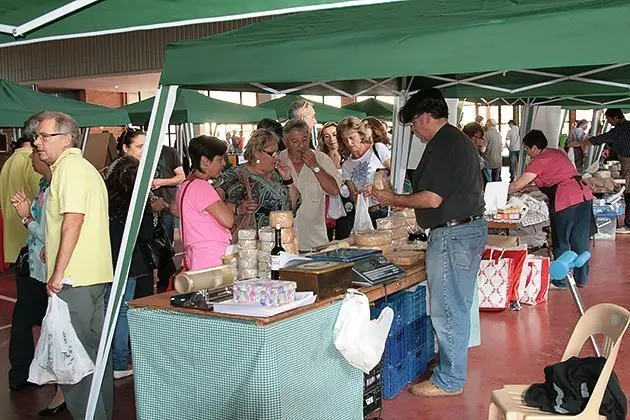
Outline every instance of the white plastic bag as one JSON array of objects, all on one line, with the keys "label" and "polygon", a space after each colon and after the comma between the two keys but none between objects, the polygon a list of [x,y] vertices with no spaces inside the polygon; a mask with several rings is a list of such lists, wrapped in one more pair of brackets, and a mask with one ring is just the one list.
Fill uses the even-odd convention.
[{"label": "white plastic bag", "polygon": [[340,194],[336,196],[329,196],[329,203],[327,217],[334,220],[347,216]]},{"label": "white plastic bag", "polygon": [[40,385],[53,383],[73,385],[94,372],[94,364],[73,329],[67,304],[55,294],[49,298],[46,314],[43,320],[40,337],[35,350],[34,358],[30,366],[28,381]]},{"label": "white plastic bag", "polygon": [[388,307],[384,308],[377,320],[371,321],[370,317],[369,302],[367,296],[353,289],[349,289],[343,302],[334,327],[334,342],[336,347],[342,354],[349,364],[360,369],[367,374],[379,363],[385,348],[385,344],[394,316],[393,310]]},{"label": "white plastic bag", "polygon": [[355,214],[355,218],[353,228],[353,232],[358,232],[364,230],[374,230],[370,216],[369,212],[369,208],[367,200],[362,194],[358,194],[357,198]]}]

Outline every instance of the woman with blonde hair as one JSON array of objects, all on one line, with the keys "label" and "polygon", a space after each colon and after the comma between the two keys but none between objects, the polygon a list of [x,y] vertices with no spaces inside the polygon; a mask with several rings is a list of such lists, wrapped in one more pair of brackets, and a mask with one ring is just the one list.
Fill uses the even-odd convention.
[{"label": "woman with blonde hair", "polygon": [[[341,121],[337,127],[337,138],[342,140],[351,154],[342,166],[342,177],[348,186],[355,202],[358,195],[374,182],[374,176],[378,170],[390,169],[391,152],[383,143],[373,143],[367,131],[366,125],[357,118],[351,116]],[[381,206],[374,197],[368,197],[370,215],[374,223],[376,219],[387,216],[387,209]]]},{"label": "woman with blonde hair", "polygon": [[[270,131],[265,129],[258,129],[252,133],[244,152],[246,163],[229,169],[223,172],[216,185],[217,191],[224,200],[229,209],[237,216],[248,213],[255,215],[257,229],[269,225],[269,212],[280,210],[290,210],[295,214],[300,204],[300,194],[292,178],[291,169],[278,159],[278,137]],[[251,199],[247,191],[251,191]]]}]

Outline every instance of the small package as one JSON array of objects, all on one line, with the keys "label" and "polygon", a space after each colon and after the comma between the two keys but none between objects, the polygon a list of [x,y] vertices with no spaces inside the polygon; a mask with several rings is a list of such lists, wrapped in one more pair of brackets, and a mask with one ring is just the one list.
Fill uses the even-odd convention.
[{"label": "small package", "polygon": [[258,303],[266,307],[276,307],[295,301],[296,282],[272,280],[250,280],[235,282],[233,285],[233,298],[235,303]]}]

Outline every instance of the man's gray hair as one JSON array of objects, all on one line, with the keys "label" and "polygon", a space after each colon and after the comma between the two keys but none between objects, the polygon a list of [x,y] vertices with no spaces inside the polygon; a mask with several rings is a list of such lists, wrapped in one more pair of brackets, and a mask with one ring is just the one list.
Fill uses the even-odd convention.
[{"label": "man's gray hair", "polygon": [[305,100],[297,100],[293,102],[289,105],[288,112],[288,118],[289,120],[294,119],[299,119],[299,115],[300,111],[304,108],[312,105],[309,101]]},{"label": "man's gray hair", "polygon": [[40,123],[46,120],[54,119],[56,124],[56,130],[60,133],[71,135],[72,143],[72,147],[80,147],[82,140],[77,122],[69,115],[61,112],[46,111],[39,114],[39,121]]},{"label": "man's gray hair", "polygon": [[37,132],[41,119],[42,112],[30,116],[25,122],[23,126],[22,133],[23,137],[26,137],[30,139],[35,140],[37,136]]},{"label": "man's gray hair", "polygon": [[296,130],[310,135],[310,131],[308,125],[305,121],[298,119],[291,119],[283,126],[283,138],[286,139],[289,133]]}]

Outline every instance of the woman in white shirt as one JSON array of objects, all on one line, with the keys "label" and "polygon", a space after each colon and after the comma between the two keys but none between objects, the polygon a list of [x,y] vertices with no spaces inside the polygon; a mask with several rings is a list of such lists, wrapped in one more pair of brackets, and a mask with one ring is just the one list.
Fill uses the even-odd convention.
[{"label": "woman in white shirt", "polygon": [[[365,190],[365,188],[373,184],[375,175],[378,170],[390,170],[391,151],[382,143],[373,143],[372,139],[368,134],[365,124],[355,117],[350,117],[341,121],[337,127],[337,138],[345,143],[350,155],[342,165],[342,178],[346,183],[355,201],[357,196]],[[368,197],[368,203],[370,216],[374,224],[376,219],[387,216],[387,208],[380,205],[374,197]]]}]

